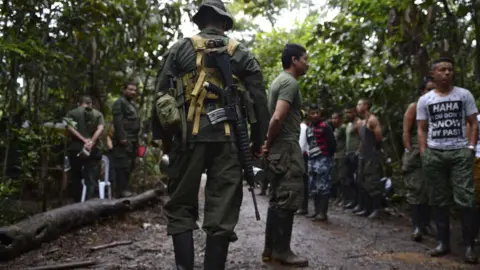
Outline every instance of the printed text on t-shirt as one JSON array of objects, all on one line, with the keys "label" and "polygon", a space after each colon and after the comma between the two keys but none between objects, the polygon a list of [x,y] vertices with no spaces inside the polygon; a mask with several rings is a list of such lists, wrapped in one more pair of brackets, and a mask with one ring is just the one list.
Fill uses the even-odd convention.
[{"label": "printed text on t-shirt", "polygon": [[433,139],[454,138],[458,138],[463,137],[462,118],[463,105],[462,101],[447,101],[428,105],[428,108],[430,117],[431,133],[432,131],[431,138]]}]

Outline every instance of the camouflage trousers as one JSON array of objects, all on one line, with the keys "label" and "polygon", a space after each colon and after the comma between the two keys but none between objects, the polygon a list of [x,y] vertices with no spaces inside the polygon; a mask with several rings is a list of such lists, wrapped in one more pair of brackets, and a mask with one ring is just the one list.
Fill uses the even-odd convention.
[{"label": "camouflage trousers", "polygon": [[332,162],[332,158],[325,156],[320,156],[308,160],[308,164],[309,182],[309,191],[311,195],[330,195],[331,191],[332,182],[331,178]]},{"label": "camouflage trousers", "polygon": [[359,156],[358,177],[358,183],[362,189],[366,191],[370,197],[382,195],[385,189],[385,185],[381,180],[384,175],[383,170],[383,165],[381,153],[378,150],[373,153],[365,156]]},{"label": "camouflage trousers", "polygon": [[421,161],[420,153],[418,148],[414,148],[410,151],[404,153],[402,160],[402,168],[404,180],[407,191],[406,197],[409,204],[424,204],[428,202],[428,200],[425,183],[425,179],[423,175],[422,165]]},{"label": "camouflage trousers", "polygon": [[267,177],[270,181],[271,189],[270,196],[270,207],[296,211],[297,209],[301,207],[303,200],[303,176],[305,172],[305,167],[304,160],[298,141],[276,141],[269,150],[267,158]]},{"label": "camouflage trousers", "polygon": [[455,202],[458,206],[470,208],[475,207],[475,192],[473,168],[474,155],[470,149],[465,148],[453,150],[439,150],[427,148],[421,158],[425,176],[428,195],[430,205],[441,207],[448,206]]},{"label": "camouflage trousers", "polygon": [[480,208],[480,158],[476,157],[474,161],[474,180],[476,199],[477,207]]}]

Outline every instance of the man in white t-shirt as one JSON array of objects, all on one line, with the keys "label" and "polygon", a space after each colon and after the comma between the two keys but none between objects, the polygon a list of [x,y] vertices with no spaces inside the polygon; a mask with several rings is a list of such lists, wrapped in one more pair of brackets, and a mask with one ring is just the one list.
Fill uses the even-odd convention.
[{"label": "man in white t-shirt", "polygon": [[306,107],[302,112],[302,120],[300,128],[300,133],[299,142],[301,150],[303,154],[306,169],[304,175],[304,194],[302,206],[296,213],[298,215],[304,215],[308,214],[309,187],[308,182],[308,152],[309,148],[307,140],[307,135],[308,121],[306,113],[309,110]]},{"label": "man in white t-shirt", "polygon": [[[460,206],[463,238],[466,246],[465,262],[473,264],[479,263],[474,251],[475,227],[475,221],[474,217],[476,210],[474,179],[472,167],[478,131],[477,116],[478,111],[472,94],[467,90],[453,85],[453,64],[451,60],[443,58],[434,62],[431,69],[431,74],[437,87],[420,98],[417,105],[418,137],[419,146],[428,192],[429,204],[434,207],[438,246],[429,254],[434,257],[442,256],[450,253],[450,232],[449,207],[454,203]],[[471,128],[467,133],[467,121]]]}]

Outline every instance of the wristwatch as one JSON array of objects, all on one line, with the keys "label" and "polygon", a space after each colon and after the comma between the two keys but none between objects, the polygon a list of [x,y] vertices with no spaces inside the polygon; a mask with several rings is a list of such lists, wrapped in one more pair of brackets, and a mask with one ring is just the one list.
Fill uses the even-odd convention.
[{"label": "wristwatch", "polygon": [[472,150],[473,152],[475,150],[475,146],[470,144],[469,146],[468,144],[468,149]]}]

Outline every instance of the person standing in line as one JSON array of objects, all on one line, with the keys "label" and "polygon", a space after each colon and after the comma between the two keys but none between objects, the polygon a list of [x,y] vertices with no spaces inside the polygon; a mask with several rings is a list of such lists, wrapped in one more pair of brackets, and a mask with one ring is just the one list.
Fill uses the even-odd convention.
[{"label": "person standing in line", "polygon": [[271,180],[271,197],[267,215],[265,235],[265,245],[262,257],[264,262],[276,261],[286,265],[303,267],[308,266],[308,260],[293,253],[291,249],[291,239],[295,212],[300,208],[303,201],[303,176],[305,172],[304,159],[298,141],[300,133],[302,98],[299,89],[298,78],[306,74],[308,67],[308,56],[305,48],[297,44],[286,44],[282,54],[282,62],[283,70],[271,84],[269,94],[269,109],[272,114],[264,147],[264,152],[267,156],[268,168],[268,173],[272,175]]},{"label": "person standing in line", "polygon": [[[427,233],[427,228],[430,222],[430,208],[428,205],[428,199],[425,186],[425,179],[423,174],[421,160],[418,145],[416,125],[416,111],[417,103],[414,102],[409,105],[404,115],[403,124],[403,143],[405,151],[403,155],[402,168],[405,183],[407,190],[407,202],[411,205],[412,211],[413,232],[411,237],[413,241],[422,241],[423,235]],[[436,87],[433,82],[431,77],[427,77],[419,88],[420,96],[422,96]]]},{"label": "person standing in line", "polygon": [[358,182],[361,186],[360,197],[360,203],[362,207],[362,211],[355,213],[359,216],[364,216],[373,219],[380,218],[383,205],[383,193],[385,189],[383,182],[381,180],[384,175],[383,168],[383,161],[381,149],[382,136],[380,123],[377,117],[370,112],[372,104],[369,99],[360,99],[357,105],[357,111],[364,120],[358,124],[358,131],[360,138],[358,177]]},{"label": "person standing in line", "polygon": [[303,176],[304,181],[304,185],[303,200],[302,207],[295,213],[298,215],[304,215],[308,214],[309,187],[308,164],[308,147],[307,134],[306,134],[308,127],[308,119],[307,114],[308,110],[307,108],[302,111],[302,120],[300,130],[299,144],[304,158],[304,162],[306,170]]},{"label": "person standing in line", "polygon": [[343,206],[345,201],[347,200],[347,194],[345,182],[346,175],[345,160],[346,134],[346,126],[343,120],[343,116],[341,112],[337,112],[332,115],[332,124],[334,125],[335,129],[334,133],[335,137],[336,148],[333,165],[332,172],[332,185],[337,187],[332,189],[337,191],[337,199],[333,203],[339,206]]},{"label": "person standing in line", "polygon": [[343,207],[346,209],[353,209],[353,213],[361,212],[362,208],[358,202],[359,198],[359,186],[357,180],[358,156],[358,151],[360,140],[357,129],[358,122],[360,121],[357,116],[356,106],[351,104],[345,107],[344,112],[348,122],[345,132],[346,132],[345,159],[346,179],[345,177],[346,200]]},{"label": "person standing in line", "polygon": [[[476,205],[473,167],[475,147],[478,139],[477,107],[470,91],[453,85],[453,60],[446,58],[442,58],[433,62],[431,69],[431,74],[437,87],[420,98],[417,104],[418,140],[430,205],[434,208],[438,246],[429,253],[433,257],[444,256],[450,252],[450,206],[454,203],[460,206],[460,211],[463,239],[466,247],[464,257],[465,262],[471,264],[478,264],[478,259],[474,251],[475,233],[475,219]],[[469,132],[467,133],[467,121],[470,126]]]},{"label": "person standing in line", "polygon": [[307,216],[315,221],[327,221],[328,219],[327,213],[332,186],[331,178],[332,162],[332,158],[335,152],[336,146],[333,130],[326,120],[321,116],[322,112],[316,105],[312,105],[309,110],[308,114],[311,121],[307,130],[307,138],[309,146],[308,159],[308,167],[310,192],[314,200],[314,207],[315,211],[311,215]]},{"label": "person standing in line", "polygon": [[115,195],[117,197],[128,197],[133,194],[128,190],[130,176],[134,168],[137,155],[138,139],[140,128],[140,120],[137,106],[134,102],[136,96],[137,84],[133,82],[126,82],[123,87],[123,91],[122,96],[117,99],[113,104],[112,108],[113,120],[113,143],[112,156],[113,160],[111,161],[113,182]]}]

